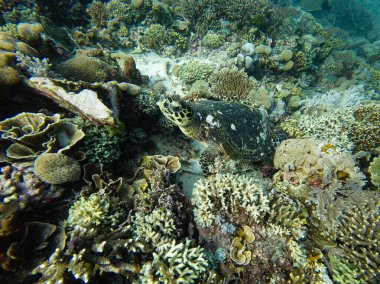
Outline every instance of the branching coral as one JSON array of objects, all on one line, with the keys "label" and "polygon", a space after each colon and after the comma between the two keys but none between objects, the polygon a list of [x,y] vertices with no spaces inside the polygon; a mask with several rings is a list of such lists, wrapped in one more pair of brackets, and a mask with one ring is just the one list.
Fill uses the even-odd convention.
[{"label": "branching coral", "polygon": [[360,208],[358,207],[345,214],[338,231],[338,238],[344,251],[343,257],[348,260],[351,266],[359,268],[358,274],[359,278],[363,281],[369,282],[378,280],[378,276],[380,272],[379,248],[380,246],[380,215],[378,211],[378,205],[371,208]]},{"label": "branching coral", "polygon": [[192,241],[186,238],[185,241],[177,242],[174,240],[167,242],[159,247],[153,255],[153,259],[152,266],[155,271],[160,283],[193,283],[206,277],[206,273],[208,269],[209,265],[203,248],[194,245]]},{"label": "branching coral", "polygon": [[266,191],[267,184],[264,180],[254,176],[244,175],[218,174],[207,179],[202,179],[195,184],[192,201],[195,207],[194,212],[196,223],[202,227],[210,227],[215,220],[217,214],[238,215],[240,210],[244,210],[254,221],[258,221],[261,216],[269,211],[269,200]]},{"label": "branching coral", "polygon": [[370,165],[369,170],[369,172],[371,176],[371,180],[372,184],[379,187],[380,185],[380,157],[375,157],[377,158],[374,158]]},{"label": "branching coral", "polygon": [[133,221],[135,228],[134,232],[136,233],[136,240],[140,240],[141,242],[145,243],[154,247],[158,247],[163,244],[169,242],[172,237],[175,236],[177,231],[170,211],[166,211],[162,208],[156,208],[149,214],[145,214],[142,212],[137,212],[134,217],[134,221]]},{"label": "branching coral", "polygon": [[355,144],[355,151],[376,151],[376,148],[380,148],[380,104],[369,104],[365,105],[362,105],[354,109],[354,113],[355,121],[352,126],[349,130],[349,136]]},{"label": "branching coral", "polygon": [[198,80],[207,80],[213,71],[213,69],[209,64],[200,62],[193,61],[179,67],[178,74],[179,77],[184,83],[189,85],[193,83]]},{"label": "branching coral", "polygon": [[231,68],[227,67],[217,71],[211,75],[210,79],[211,83],[211,94],[212,96],[221,100],[234,101],[246,101],[249,93],[252,87],[252,85],[248,78],[247,74],[243,71],[236,68],[237,67]]}]

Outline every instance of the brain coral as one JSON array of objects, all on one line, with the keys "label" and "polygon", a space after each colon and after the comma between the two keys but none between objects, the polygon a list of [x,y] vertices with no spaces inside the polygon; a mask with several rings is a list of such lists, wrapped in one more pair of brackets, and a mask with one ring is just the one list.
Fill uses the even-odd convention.
[{"label": "brain coral", "polygon": [[63,62],[56,66],[54,71],[63,75],[67,79],[75,81],[83,81],[91,83],[96,82],[106,82],[112,80],[119,79],[120,77],[119,71],[112,67],[108,64],[95,57],[81,56],[76,56]]},{"label": "brain coral", "polygon": [[35,160],[34,165],[34,172],[39,178],[45,182],[52,184],[60,184],[68,182],[73,182],[79,180],[81,172],[81,168],[77,160],[60,153],[44,153]]}]

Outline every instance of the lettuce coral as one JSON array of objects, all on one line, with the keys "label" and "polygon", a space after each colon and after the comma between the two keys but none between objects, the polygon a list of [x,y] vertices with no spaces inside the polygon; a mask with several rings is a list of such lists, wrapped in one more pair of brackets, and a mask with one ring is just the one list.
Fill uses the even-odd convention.
[{"label": "lettuce coral", "polygon": [[0,153],[0,161],[6,162],[17,161],[32,161],[44,152],[65,152],[73,146],[84,137],[84,133],[80,130],[72,123],[60,121],[59,115],[47,116],[41,113],[21,113],[13,117],[0,122],[0,132],[1,136],[0,143],[0,149],[5,152]]}]

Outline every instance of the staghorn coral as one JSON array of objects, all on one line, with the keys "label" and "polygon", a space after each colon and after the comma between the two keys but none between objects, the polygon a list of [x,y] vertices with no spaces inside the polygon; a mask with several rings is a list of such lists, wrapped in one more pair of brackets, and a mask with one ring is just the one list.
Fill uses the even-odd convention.
[{"label": "staghorn coral", "polygon": [[81,168],[77,160],[73,158],[67,156],[61,153],[43,153],[35,160],[34,165],[34,171],[37,176],[43,181],[47,183],[54,184],[62,184],[68,182],[74,182],[79,180],[81,172]]},{"label": "staghorn coral", "polygon": [[361,283],[358,277],[359,271],[357,268],[352,267],[352,265],[345,259],[341,256],[337,255],[331,255],[329,258],[329,264],[331,265],[332,271],[332,276],[334,283],[342,284],[345,283],[359,284]]},{"label": "staghorn coral", "polygon": [[294,186],[305,185],[315,189],[360,189],[365,183],[365,176],[361,173],[356,165],[352,155],[338,152],[333,144],[325,143],[311,139],[290,139],[284,141],[277,147],[274,159],[274,167],[280,170],[275,176],[274,180],[288,183]]},{"label": "staghorn coral", "polygon": [[153,246],[153,248],[158,247],[168,242],[175,236],[177,231],[172,215],[171,211],[166,211],[162,208],[157,208],[148,214],[144,214],[143,212],[138,212],[134,215],[133,219],[134,227],[134,232],[136,235],[136,240],[146,244],[145,247]]},{"label": "staghorn coral", "polygon": [[254,221],[258,221],[262,215],[269,211],[269,200],[265,190],[267,185],[266,181],[254,175],[218,174],[207,179],[201,179],[195,184],[192,201],[194,205],[194,214],[196,223],[202,227],[210,227],[215,222],[216,214],[225,214],[233,216],[239,214],[240,210],[244,210]]},{"label": "staghorn coral", "polygon": [[63,153],[68,150],[84,137],[84,133],[80,130],[72,123],[60,121],[59,115],[47,116],[41,113],[21,113],[13,117],[0,122],[0,134],[1,132],[0,148],[5,152],[0,154],[0,161],[6,162],[21,161],[32,161],[41,154],[46,152]]},{"label": "staghorn coral", "polygon": [[101,194],[93,194],[88,197],[82,197],[77,201],[73,205],[69,210],[69,215],[67,221],[68,225],[74,227],[91,228],[92,226],[96,226],[109,224],[113,224],[117,223],[119,215],[121,215],[117,213],[111,214],[111,207],[118,207],[118,199],[111,200],[108,194],[99,195]]}]

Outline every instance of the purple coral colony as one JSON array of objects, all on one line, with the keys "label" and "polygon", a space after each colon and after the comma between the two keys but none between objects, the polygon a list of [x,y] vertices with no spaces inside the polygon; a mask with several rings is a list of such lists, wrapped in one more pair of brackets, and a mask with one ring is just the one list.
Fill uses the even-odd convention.
[{"label": "purple coral colony", "polygon": [[380,2],[372,0],[193,0],[0,0],[0,283],[126,283],[203,284],[320,283],[380,283],[380,17]]}]

